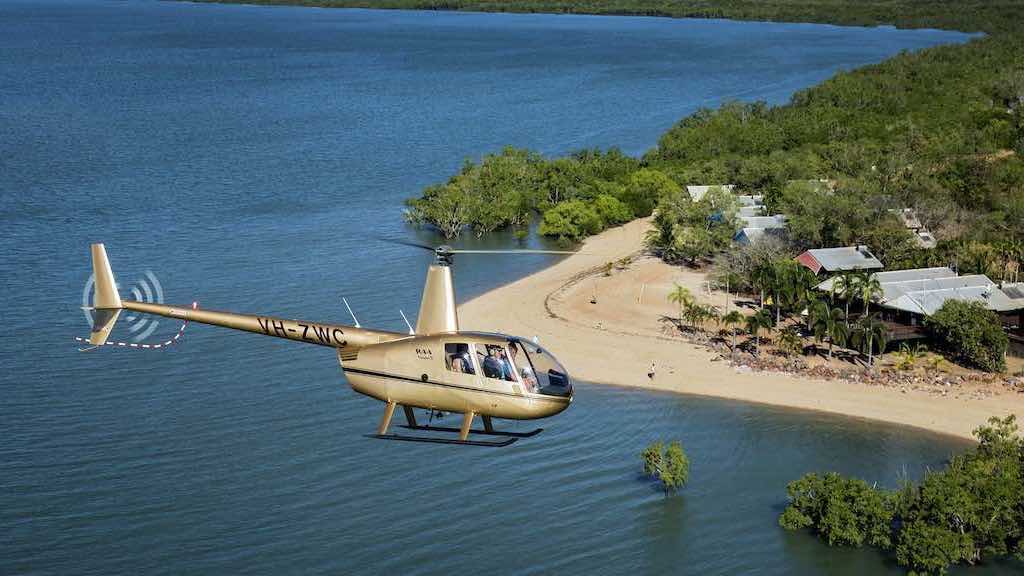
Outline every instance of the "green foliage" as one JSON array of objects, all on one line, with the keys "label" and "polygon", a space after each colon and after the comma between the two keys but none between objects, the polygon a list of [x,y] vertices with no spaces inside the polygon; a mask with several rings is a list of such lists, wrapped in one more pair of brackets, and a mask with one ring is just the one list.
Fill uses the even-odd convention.
[{"label": "green foliage", "polygon": [[873,367],[875,355],[883,353],[887,345],[888,331],[885,325],[874,315],[864,314],[850,327],[849,342],[867,357],[869,367]]},{"label": "green foliage", "polygon": [[604,152],[596,150],[582,150],[569,157],[549,160],[534,152],[508,147],[499,153],[485,156],[479,163],[467,162],[461,171],[446,183],[426,188],[421,197],[407,200],[407,218],[411,223],[432,225],[447,238],[457,237],[467,226],[477,235],[508,227],[520,227],[526,224],[534,214],[547,211],[565,202],[578,201],[587,204],[589,209],[597,215],[599,224],[594,227],[588,218],[565,229],[555,224],[565,213],[552,216],[552,235],[576,239],[633,219],[632,211],[616,197],[622,194],[625,180],[638,169],[638,161],[614,149]]},{"label": "green foliage", "polygon": [[736,344],[736,327],[744,323],[744,317],[742,313],[737,310],[732,310],[721,317],[720,322],[730,330],[731,336],[731,343],[730,345],[731,355],[735,356]]},{"label": "green foliage", "polygon": [[681,187],[664,173],[654,169],[644,168],[631,175],[624,186],[621,196],[623,202],[638,216],[647,216],[651,214],[654,208],[662,198],[678,194],[682,191]]},{"label": "green foliage", "polygon": [[969,537],[955,532],[947,527],[927,523],[919,520],[909,522],[901,531],[895,551],[897,560],[900,565],[908,567],[914,574],[944,574],[948,566],[962,561],[971,554],[972,545]]},{"label": "green foliage", "polygon": [[908,343],[901,343],[899,351],[899,358],[897,362],[897,367],[901,370],[912,370],[915,366],[918,360],[927,352],[927,348],[924,344],[918,343],[912,345]]},{"label": "green foliage", "polygon": [[646,245],[668,262],[685,262],[694,263],[699,259],[710,256],[729,247],[733,236],[738,227],[736,215],[738,207],[733,195],[720,187],[712,187],[699,201],[693,202],[686,191],[678,188],[667,193],[659,201],[653,222],[654,226],[647,234]]},{"label": "green foliage", "polygon": [[645,448],[641,455],[643,462],[644,473],[659,480],[666,494],[673,493],[684,486],[687,482],[689,477],[689,460],[684,451],[680,442],[674,441],[665,446],[661,441],[651,443]]},{"label": "green foliage", "polygon": [[886,492],[874,489],[861,479],[844,478],[834,472],[821,476],[812,473],[790,483],[787,487],[790,504],[779,519],[781,527],[792,530],[811,528],[831,545],[860,547],[865,544],[886,548],[891,546],[891,524],[893,516],[892,496]]},{"label": "green foliage", "polygon": [[803,349],[803,339],[795,328],[791,327],[780,331],[778,338],[778,347],[784,354],[792,356],[802,353]]},{"label": "green foliage", "polygon": [[592,206],[580,200],[573,200],[559,204],[545,212],[539,230],[542,235],[562,238],[576,241],[601,230],[603,224],[601,218]]},{"label": "green foliage", "polygon": [[746,316],[744,320],[745,328],[754,340],[754,349],[755,353],[759,349],[761,332],[766,330],[769,331],[774,325],[772,318],[767,309],[761,308],[756,313]]},{"label": "green foliage", "polygon": [[1002,329],[998,316],[984,307],[980,302],[966,302],[949,300],[934,314],[927,321],[928,330],[942,349],[957,362],[991,372],[1000,372],[1006,369],[1005,356],[1008,344],[1008,337]]},{"label": "green foliage", "polygon": [[604,227],[611,227],[626,223],[634,218],[632,210],[624,203],[615,197],[608,194],[599,194],[592,205],[594,209],[601,220]]},{"label": "green foliage", "polygon": [[905,483],[901,490],[895,492],[871,487],[861,480],[845,478],[833,473],[822,475],[810,474],[790,483],[787,489],[790,503],[779,519],[780,525],[791,530],[810,529],[831,545],[856,546],[867,544],[892,552],[900,565],[917,574],[941,574],[952,564],[971,563],[1024,552],[1024,441],[1018,436],[1015,416],[994,418],[974,432],[980,443],[971,452],[953,457],[943,470],[928,473],[920,484]]},{"label": "green foliage", "polygon": [[773,121],[773,110],[761,102],[749,104],[735,102],[726,104],[715,110],[704,108],[687,117],[661,137],[658,145],[657,160],[673,161],[691,164],[725,156],[763,156],[783,147],[785,134],[777,123]]}]

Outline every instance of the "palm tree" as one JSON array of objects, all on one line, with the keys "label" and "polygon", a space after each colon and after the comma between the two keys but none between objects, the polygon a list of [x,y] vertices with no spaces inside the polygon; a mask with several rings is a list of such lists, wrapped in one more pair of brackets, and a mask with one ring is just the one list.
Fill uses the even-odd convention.
[{"label": "palm tree", "polygon": [[808,305],[807,329],[815,338],[818,342],[822,342],[829,336],[829,315],[831,310],[827,302],[823,300],[816,300]]},{"label": "palm tree", "polygon": [[781,331],[779,334],[778,343],[779,348],[788,355],[796,354],[802,351],[803,347],[803,343],[802,339],[796,330],[792,327]]},{"label": "palm tree", "polygon": [[859,349],[868,356],[868,366],[873,368],[874,354],[874,345],[876,342],[880,353],[884,352],[887,342],[887,337],[888,331],[885,325],[874,316],[863,315],[855,325],[850,338]]},{"label": "palm tree", "polygon": [[765,303],[765,291],[771,287],[773,276],[773,269],[770,262],[763,262],[754,268],[751,274],[751,284],[755,287],[759,289],[760,295],[760,306],[763,307]]},{"label": "palm tree", "polygon": [[858,282],[858,292],[864,304],[864,314],[869,315],[869,304],[875,297],[881,295],[883,292],[880,282],[874,275],[866,275]]},{"label": "palm tree", "polygon": [[692,303],[693,299],[692,293],[685,287],[675,283],[675,288],[668,294],[667,298],[670,303],[677,303],[679,307],[679,321],[681,325],[683,321],[683,313],[684,307]]},{"label": "palm tree", "polygon": [[693,301],[685,303],[682,314],[682,318],[686,320],[686,325],[696,330],[697,326],[701,321],[703,316],[702,306],[698,303]]},{"label": "palm tree", "polygon": [[773,272],[770,286],[772,294],[773,305],[775,312],[775,323],[778,324],[781,320],[781,309],[783,301],[786,298],[791,287],[791,275],[787,265],[788,261],[778,261],[773,267]]},{"label": "palm tree", "polygon": [[754,338],[755,342],[754,349],[756,354],[759,348],[759,343],[760,331],[763,329],[770,329],[772,325],[772,319],[766,308],[761,308],[754,314],[746,317],[744,321],[746,329]]},{"label": "palm tree", "polygon": [[850,301],[855,293],[858,279],[856,275],[848,273],[843,273],[833,279],[832,291],[833,297],[837,293],[845,300],[845,314],[848,319],[849,316],[849,309]]},{"label": "palm tree", "polygon": [[709,304],[702,307],[703,309],[703,316],[702,321],[713,321],[718,326],[720,326],[722,322],[722,315],[718,307]]},{"label": "palm tree", "polygon": [[737,310],[733,310],[721,317],[721,323],[723,324],[731,330],[731,357],[735,357],[736,341],[736,327],[744,322],[744,315]]},{"label": "palm tree", "polygon": [[819,298],[819,293],[811,287],[803,290],[798,307],[803,307],[807,310],[806,326],[807,332],[814,332],[813,326],[817,320],[818,316],[827,315],[829,308],[828,303]]},{"label": "palm tree", "polygon": [[829,341],[828,355],[828,359],[832,360],[833,345],[837,344],[841,346],[845,346],[850,332],[847,317],[842,309],[836,308],[832,308],[826,318]]}]

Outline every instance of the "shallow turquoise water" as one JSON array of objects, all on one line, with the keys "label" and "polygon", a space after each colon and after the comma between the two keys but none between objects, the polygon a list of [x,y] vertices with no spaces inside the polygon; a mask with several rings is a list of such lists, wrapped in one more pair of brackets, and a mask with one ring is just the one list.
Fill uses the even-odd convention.
[{"label": "shallow turquoise water", "polygon": [[[455,171],[462,161],[513,143],[556,155],[584,146],[617,146],[639,154],[679,117],[728,97],[779,100],[842,69],[877,61],[899,51],[967,39],[951,32],[632,18],[353,11],[143,2],[12,2],[0,3],[0,221],[6,250],[0,262],[7,329],[0,333],[0,386],[0,573],[77,574],[378,573],[661,573],[860,574],[892,570],[874,552],[831,550],[809,537],[776,528],[786,482],[806,471],[833,469],[892,484],[902,472],[917,476],[966,444],[904,428],[724,401],[580,385],[574,407],[544,424],[544,434],[502,450],[388,444],[362,437],[375,427],[381,406],[349,391],[330,351],[194,326],[176,348],[161,352],[109,350],[79,355],[71,338],[87,332],[79,305],[89,270],[88,243],[103,240],[123,284],[154,270],[170,302],[345,322],[344,294],[365,324],[401,329],[399,308],[415,314],[427,255],[364,242],[367,232],[437,240],[400,224],[402,200]],[[693,461],[692,485],[668,501],[638,475],[638,450],[658,436],[683,439]],[[478,293],[551,262],[534,256],[511,261],[459,260],[456,281],[462,296]],[[498,236],[471,244],[512,246],[513,239]],[[164,321],[152,339],[173,335],[177,326]]]}]

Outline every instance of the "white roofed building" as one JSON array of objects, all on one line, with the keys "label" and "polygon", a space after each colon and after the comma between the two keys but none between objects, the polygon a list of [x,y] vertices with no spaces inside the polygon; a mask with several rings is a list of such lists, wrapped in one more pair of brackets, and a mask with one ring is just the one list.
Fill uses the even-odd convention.
[{"label": "white roofed building", "polygon": [[733,239],[737,244],[753,244],[769,236],[781,238],[785,235],[786,229],[786,219],[784,215],[764,216],[751,216],[745,215],[741,212],[738,216],[741,225],[741,229],[736,233]]},{"label": "white roofed building", "polygon": [[[981,274],[961,275],[946,266],[929,268],[876,272],[870,276],[878,281],[882,292],[874,301],[883,309],[883,320],[913,327],[921,327],[923,319],[935,313],[948,301],[978,302],[999,315],[1007,328],[1019,330],[1024,312],[1024,284],[1005,284],[1001,287],[986,276]],[[835,280],[834,276],[815,287],[822,291],[831,293]],[[916,334],[903,334],[904,337],[919,337],[924,333],[918,329]]]}]

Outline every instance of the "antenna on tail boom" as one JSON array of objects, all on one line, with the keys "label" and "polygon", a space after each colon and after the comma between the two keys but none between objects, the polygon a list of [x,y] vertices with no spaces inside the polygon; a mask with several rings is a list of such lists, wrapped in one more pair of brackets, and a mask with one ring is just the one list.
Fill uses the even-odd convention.
[{"label": "antenna on tail boom", "polygon": [[362,328],[345,297],[341,297],[352,318],[354,322],[355,328]]}]

